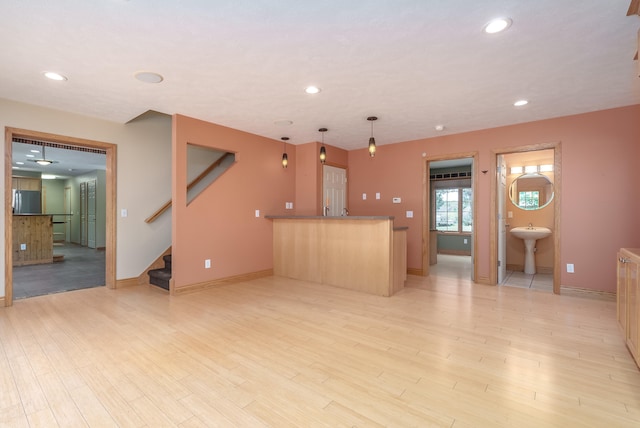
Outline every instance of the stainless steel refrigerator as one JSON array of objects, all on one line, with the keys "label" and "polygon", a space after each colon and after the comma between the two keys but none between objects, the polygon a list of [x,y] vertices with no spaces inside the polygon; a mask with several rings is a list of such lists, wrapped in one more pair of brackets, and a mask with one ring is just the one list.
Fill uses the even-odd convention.
[{"label": "stainless steel refrigerator", "polygon": [[41,196],[41,192],[34,190],[19,190],[13,189],[13,197],[12,201],[13,211],[14,214],[42,214]]}]

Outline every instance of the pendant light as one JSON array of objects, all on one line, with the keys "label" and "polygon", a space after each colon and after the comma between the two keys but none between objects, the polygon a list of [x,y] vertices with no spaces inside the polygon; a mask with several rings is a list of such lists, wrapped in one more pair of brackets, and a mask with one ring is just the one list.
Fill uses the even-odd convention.
[{"label": "pendant light", "polygon": [[369,142],[368,149],[370,157],[374,157],[375,155],[376,149],[376,145],[375,140],[373,134],[373,124],[377,119],[377,117],[373,116],[369,116],[371,117],[367,117],[367,120],[371,122],[371,137],[369,138]]},{"label": "pendant light", "polygon": [[43,144],[42,149],[42,158],[40,159],[32,160],[42,166],[47,166],[58,162],[47,159],[45,153],[45,147]]},{"label": "pendant light", "polygon": [[322,145],[321,145],[319,158],[321,163],[324,164],[326,160],[326,150],[324,144],[324,133],[329,130],[326,128],[320,128],[318,131],[322,133]]},{"label": "pendant light", "polygon": [[286,152],[286,143],[289,139],[289,137],[281,137],[282,142],[283,140],[284,149],[282,157],[282,167],[286,169],[288,165],[288,156]]}]

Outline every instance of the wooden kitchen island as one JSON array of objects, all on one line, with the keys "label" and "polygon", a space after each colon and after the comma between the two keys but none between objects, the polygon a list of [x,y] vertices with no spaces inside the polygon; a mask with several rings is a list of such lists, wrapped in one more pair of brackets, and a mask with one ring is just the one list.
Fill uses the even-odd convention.
[{"label": "wooden kitchen island", "polygon": [[51,214],[14,214],[12,223],[13,261],[13,266],[18,266],[48,263],[53,263],[53,223]]},{"label": "wooden kitchen island", "polygon": [[394,217],[386,216],[359,216],[337,217],[307,216],[265,216],[273,221],[274,275],[325,284],[383,296],[390,296],[403,288],[406,277],[406,227],[394,227]]}]

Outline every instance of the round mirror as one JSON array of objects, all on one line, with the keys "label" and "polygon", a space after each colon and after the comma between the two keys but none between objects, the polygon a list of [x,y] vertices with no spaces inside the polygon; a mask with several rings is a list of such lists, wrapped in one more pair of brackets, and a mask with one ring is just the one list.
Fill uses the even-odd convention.
[{"label": "round mirror", "polygon": [[538,173],[524,174],[516,178],[509,187],[509,197],[513,204],[519,208],[525,210],[535,210],[543,208],[551,202],[554,196],[553,184],[547,176]]}]

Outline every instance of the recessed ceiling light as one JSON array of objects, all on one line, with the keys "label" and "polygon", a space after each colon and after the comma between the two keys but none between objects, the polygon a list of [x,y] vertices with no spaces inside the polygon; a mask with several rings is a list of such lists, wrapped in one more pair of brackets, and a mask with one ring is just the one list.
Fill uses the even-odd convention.
[{"label": "recessed ceiling light", "polygon": [[439,131],[443,131],[445,129],[444,125],[439,124],[441,125],[435,125],[435,130]]},{"label": "recessed ceiling light", "polygon": [[515,101],[513,105],[516,107],[521,107],[526,105],[530,102],[527,100],[522,99],[522,100]]},{"label": "recessed ceiling light", "polygon": [[512,22],[511,18],[497,18],[492,20],[483,27],[483,31],[488,34],[493,34],[501,32],[505,30],[511,26]]},{"label": "recessed ceiling light", "polygon": [[163,81],[164,80],[163,76],[157,73],[153,72],[143,71],[139,71],[141,72],[136,72],[134,75],[136,79],[142,82],[147,83],[159,83]]},{"label": "recessed ceiling light", "polygon": [[18,161],[16,161],[16,164],[19,165],[24,165],[24,162]]},{"label": "recessed ceiling light", "polygon": [[43,73],[46,78],[57,81],[64,81],[68,80],[66,76],[60,74],[55,72],[48,71]]},{"label": "recessed ceiling light", "polygon": [[305,88],[305,92],[308,94],[316,94],[320,92],[322,90],[318,87],[314,86],[309,86]]},{"label": "recessed ceiling light", "polygon": [[54,175],[48,174],[41,174],[41,179],[55,179],[58,178]]},{"label": "recessed ceiling light", "polygon": [[40,151],[35,149],[31,149],[30,152],[33,153],[40,153]]},{"label": "recessed ceiling light", "polygon": [[24,155],[29,158],[34,158],[35,156],[30,154],[26,154],[28,155]]}]

